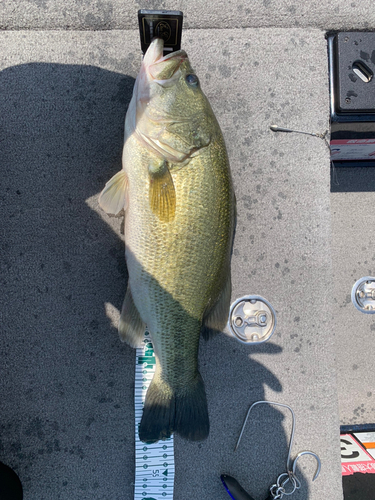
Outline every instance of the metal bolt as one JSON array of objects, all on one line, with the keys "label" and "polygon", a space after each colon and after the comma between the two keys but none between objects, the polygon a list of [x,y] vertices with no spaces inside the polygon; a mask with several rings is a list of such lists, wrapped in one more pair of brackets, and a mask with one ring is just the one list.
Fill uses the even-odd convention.
[{"label": "metal bolt", "polygon": [[239,327],[242,326],[243,322],[242,318],[238,316],[238,317],[235,318],[235,325]]},{"label": "metal bolt", "polygon": [[350,103],[351,101],[351,99],[347,97],[345,100],[346,103]]}]

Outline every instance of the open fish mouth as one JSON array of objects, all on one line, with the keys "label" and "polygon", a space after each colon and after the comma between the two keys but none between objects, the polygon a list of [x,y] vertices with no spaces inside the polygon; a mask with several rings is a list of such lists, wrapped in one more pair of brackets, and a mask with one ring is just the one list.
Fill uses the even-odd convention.
[{"label": "open fish mouth", "polygon": [[150,77],[158,83],[162,83],[171,79],[177,72],[183,62],[188,59],[185,51],[181,50],[169,53],[163,56],[164,42],[161,38],[155,38],[150,45],[144,57],[143,64]]}]

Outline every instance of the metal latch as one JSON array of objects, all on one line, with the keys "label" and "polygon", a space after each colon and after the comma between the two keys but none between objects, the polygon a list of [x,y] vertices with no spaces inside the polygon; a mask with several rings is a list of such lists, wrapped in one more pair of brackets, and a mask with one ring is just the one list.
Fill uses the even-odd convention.
[{"label": "metal latch", "polygon": [[352,290],[351,299],[355,307],[360,311],[364,313],[371,314],[375,314],[375,277],[363,277],[357,281],[354,285]]},{"label": "metal latch", "polygon": [[267,300],[260,296],[250,295],[238,299],[231,305],[228,324],[231,334],[238,340],[243,343],[261,343],[266,341],[273,335],[276,325],[276,315],[274,309]]}]

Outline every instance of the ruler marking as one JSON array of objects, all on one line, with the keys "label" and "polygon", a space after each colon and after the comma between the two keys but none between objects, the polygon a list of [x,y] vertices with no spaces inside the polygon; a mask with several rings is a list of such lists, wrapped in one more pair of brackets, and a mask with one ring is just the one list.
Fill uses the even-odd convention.
[{"label": "ruler marking", "polygon": [[135,384],[135,443],[136,459],[134,491],[134,500],[142,500],[151,496],[154,500],[173,500],[173,494],[175,470],[173,436],[164,441],[160,441],[157,443],[147,444],[140,441],[138,434],[138,428],[141,420],[146,392],[153,377],[155,370],[155,358],[152,346],[146,331],[143,347],[136,349]]}]

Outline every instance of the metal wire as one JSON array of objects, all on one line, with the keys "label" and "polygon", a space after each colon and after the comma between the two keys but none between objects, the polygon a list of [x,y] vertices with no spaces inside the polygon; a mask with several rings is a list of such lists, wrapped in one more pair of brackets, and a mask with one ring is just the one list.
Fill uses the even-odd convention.
[{"label": "metal wire", "polygon": [[288,496],[293,494],[296,490],[300,488],[301,484],[295,474],[298,459],[304,455],[311,455],[317,460],[317,468],[313,478],[313,482],[318,477],[321,467],[321,462],[319,457],[316,453],[309,451],[305,451],[299,452],[292,462],[291,459],[291,454],[295,431],[295,426],[296,422],[295,415],[291,407],[287,405],[279,403],[266,401],[257,401],[251,405],[247,413],[238,438],[234,451],[236,451],[240,442],[249,416],[251,411],[256,405],[263,404],[268,404],[283,407],[289,409],[292,415],[292,427],[289,445],[286,467],[287,471],[279,475],[276,481],[277,482],[270,487],[270,493],[273,499],[274,500],[281,500],[284,495]]}]

